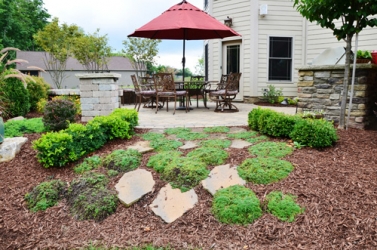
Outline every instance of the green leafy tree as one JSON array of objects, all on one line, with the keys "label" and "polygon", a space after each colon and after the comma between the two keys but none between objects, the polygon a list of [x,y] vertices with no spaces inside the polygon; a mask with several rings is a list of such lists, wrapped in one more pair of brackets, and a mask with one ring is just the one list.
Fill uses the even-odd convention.
[{"label": "green leafy tree", "polygon": [[95,33],[86,35],[81,37],[78,37],[75,42],[75,46],[73,48],[73,54],[76,59],[83,65],[88,72],[102,72],[108,70],[107,64],[110,56],[111,56],[111,48],[108,44],[108,40],[107,35],[99,36],[99,28]]},{"label": "green leafy tree", "polygon": [[59,18],[54,18],[51,23],[45,26],[43,30],[38,31],[34,36],[36,43],[46,52],[44,60],[45,66],[53,81],[57,88],[60,89],[63,81],[67,77],[66,72],[66,66],[68,58],[72,56],[72,52],[77,39],[83,37],[84,35],[83,31],[76,25],[71,25],[65,24],[59,25]]},{"label": "green leafy tree", "polygon": [[[0,47],[4,48],[7,47],[15,47],[21,50],[41,50],[36,44],[33,38],[34,34],[48,24],[47,19],[51,17],[43,7],[43,0],[0,0]],[[13,53],[11,58],[15,58],[15,53]]]},{"label": "green leafy tree", "polygon": [[123,42],[124,47],[125,45],[125,50],[122,50],[123,53],[125,53],[127,58],[129,58],[133,66],[136,71],[138,77],[144,76],[142,72],[147,70],[147,64],[150,63],[153,65],[155,56],[157,56],[158,52],[158,44],[162,41],[158,39],[129,38]]},{"label": "green leafy tree", "polygon": [[[189,77],[193,75],[193,74],[189,68],[185,68],[185,77]],[[182,69],[180,69],[176,71],[176,75],[178,76],[182,76],[183,72],[182,73]]]},{"label": "green leafy tree", "polygon": [[339,128],[344,130],[345,122],[345,115],[347,100],[348,86],[350,71],[350,60],[352,43],[352,39],[354,35],[359,33],[362,29],[369,26],[373,27],[377,24],[377,20],[373,15],[377,15],[377,1],[373,0],[350,0],[346,1],[342,0],[295,0],[294,5],[300,13],[300,14],[311,22],[317,22],[322,27],[331,29],[338,40],[343,39],[346,43],[346,61],[344,73],[343,90],[341,105]]},{"label": "green leafy tree", "polygon": [[202,57],[198,59],[198,63],[195,67],[195,74],[198,75],[202,75],[206,74],[204,72],[204,58]]}]

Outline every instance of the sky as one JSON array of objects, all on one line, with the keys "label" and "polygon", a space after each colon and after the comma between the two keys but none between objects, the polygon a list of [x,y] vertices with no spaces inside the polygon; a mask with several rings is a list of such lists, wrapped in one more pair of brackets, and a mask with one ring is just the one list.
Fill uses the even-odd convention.
[{"label": "sky", "polygon": [[[85,33],[93,33],[99,28],[99,35],[107,35],[109,46],[111,46],[113,51],[119,52],[124,48],[123,41],[127,39],[127,36],[142,26],[163,13],[172,6],[180,2],[180,0],[107,0],[103,1],[83,0],[67,0],[63,1],[57,0],[43,0],[45,10],[53,17],[58,17],[60,23],[75,24],[84,29]],[[169,66],[179,69],[182,69],[183,41],[179,40],[162,40],[158,47],[159,53],[155,59],[158,64]],[[203,53],[203,40],[196,41],[191,40],[186,42],[186,66],[195,74],[195,67],[198,63],[198,59],[202,57]],[[201,9],[203,8],[204,0],[189,0],[190,3]]]}]

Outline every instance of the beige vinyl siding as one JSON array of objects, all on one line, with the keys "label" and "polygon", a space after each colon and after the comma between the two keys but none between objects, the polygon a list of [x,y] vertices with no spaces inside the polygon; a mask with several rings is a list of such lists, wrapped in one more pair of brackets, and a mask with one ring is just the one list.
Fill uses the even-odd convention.
[{"label": "beige vinyl siding", "polygon": [[[264,17],[259,17],[258,34],[259,39],[258,44],[258,96],[263,96],[263,89],[267,88],[267,85],[271,84],[278,88],[282,88],[284,96],[297,96],[297,76],[298,74],[296,68],[301,66],[304,51],[303,28],[303,19],[299,13],[293,8],[293,2],[290,0],[277,0],[273,1],[260,1],[259,4],[268,4],[268,14]],[[292,82],[282,81],[268,81],[269,37],[273,36],[280,37],[292,37],[293,46],[292,51],[293,55],[292,56]]]},{"label": "beige vinyl siding", "polygon": [[[315,23],[311,23],[307,21],[308,36],[307,43],[307,64],[311,64],[312,60],[325,50],[325,49],[335,47],[346,47],[346,44],[344,40],[338,41],[334,35],[332,30],[321,27]],[[368,27],[362,30],[359,35],[358,49],[363,50],[377,50],[377,41],[376,43],[377,35],[377,29]],[[352,48],[354,51],[355,41],[355,35],[352,42]]]}]

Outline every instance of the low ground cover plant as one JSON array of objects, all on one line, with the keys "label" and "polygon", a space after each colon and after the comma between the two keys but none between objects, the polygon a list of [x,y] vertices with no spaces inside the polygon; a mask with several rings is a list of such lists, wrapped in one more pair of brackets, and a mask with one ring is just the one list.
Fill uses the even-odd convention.
[{"label": "low ground cover plant", "polygon": [[218,148],[223,149],[227,148],[231,145],[231,141],[230,140],[220,139],[212,139],[208,140],[204,140],[200,142],[199,141],[199,145],[203,147],[214,148]]},{"label": "low ground cover plant", "polygon": [[217,126],[215,127],[207,127],[203,129],[204,132],[209,133],[228,133],[230,131],[229,127],[221,126]]},{"label": "low ground cover plant", "polygon": [[65,192],[66,185],[63,181],[57,180],[50,180],[52,181],[42,182],[37,186],[30,192],[26,194],[24,198],[26,202],[29,209],[34,212],[47,210],[46,209],[53,206],[57,204],[59,200],[63,198],[64,190]]},{"label": "low ground cover plant", "polygon": [[293,152],[293,148],[286,143],[282,142],[273,142],[267,141],[269,142],[262,142],[250,147],[248,149],[251,154],[260,157],[264,157],[262,156],[269,157],[282,158],[292,153]]},{"label": "low ground cover plant", "polygon": [[258,143],[262,141],[265,141],[269,139],[267,136],[263,135],[259,136],[251,138],[246,139],[246,141],[252,144]]},{"label": "low ground cover plant", "polygon": [[180,157],[181,157],[182,153],[177,151],[164,151],[150,157],[147,164],[148,167],[152,167],[156,172],[161,173],[164,171],[165,167],[175,161]]},{"label": "low ground cover plant", "polygon": [[183,143],[179,141],[175,140],[171,140],[163,138],[163,139],[152,140],[150,143],[150,146],[159,152],[164,151],[170,151],[175,150],[180,147],[183,146]]},{"label": "low ground cover plant", "polygon": [[258,132],[254,131],[246,131],[244,132],[232,133],[228,133],[227,136],[227,138],[232,139],[247,139],[255,137],[258,135]]},{"label": "low ground cover plant", "polygon": [[88,172],[101,166],[102,165],[102,161],[100,157],[101,156],[95,155],[90,157],[85,158],[83,162],[80,164],[74,167],[74,172],[78,174],[82,174],[86,172]]},{"label": "low ground cover plant", "polygon": [[173,188],[179,188],[183,192],[188,191],[199,184],[201,180],[205,180],[210,172],[206,167],[205,163],[197,159],[185,157],[181,157],[176,159],[166,166],[163,170],[161,175],[162,179],[170,183]]},{"label": "low ground cover plant", "polygon": [[216,218],[218,220],[223,223],[230,224],[236,224],[245,225],[253,223],[257,219],[262,216],[263,212],[258,198],[253,191],[245,187],[239,185],[235,185],[227,188],[221,189],[215,193],[213,200],[212,207],[212,212]]},{"label": "low ground cover plant", "polygon": [[285,194],[280,191],[273,191],[266,196],[265,201],[267,204],[267,211],[277,217],[279,220],[284,221],[292,222],[294,221],[296,216],[304,212],[304,209],[299,206],[295,201],[297,197],[294,196],[290,194]]},{"label": "low ground cover plant", "polygon": [[40,133],[45,132],[45,128],[41,118],[31,118],[33,119],[14,120],[10,120],[5,123],[4,124],[5,137],[7,138],[23,136],[24,134],[31,133]]},{"label": "low ground cover plant", "polygon": [[187,154],[187,157],[195,159],[198,159],[208,165],[213,165],[211,166],[223,164],[228,157],[228,153],[224,150],[220,148],[201,147],[196,149],[195,149]]},{"label": "low ground cover plant", "polygon": [[108,169],[116,170],[116,171],[125,173],[135,169],[140,165],[141,157],[141,152],[140,154],[137,150],[131,149],[124,150],[120,149],[119,150],[115,150],[104,158],[103,161],[103,166],[107,168]]},{"label": "low ground cover plant", "polygon": [[240,177],[247,181],[252,182],[256,184],[268,184],[279,181],[285,178],[293,171],[294,167],[290,162],[272,157],[258,157],[256,158],[250,158],[245,160],[237,169]]}]

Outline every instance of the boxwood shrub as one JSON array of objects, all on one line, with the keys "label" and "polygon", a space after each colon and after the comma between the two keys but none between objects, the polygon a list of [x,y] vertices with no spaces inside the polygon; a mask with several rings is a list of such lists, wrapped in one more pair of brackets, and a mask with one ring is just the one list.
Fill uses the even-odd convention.
[{"label": "boxwood shrub", "polygon": [[125,109],[120,111],[116,110],[108,116],[100,117],[94,119],[86,124],[86,126],[78,124],[71,124],[67,129],[56,132],[50,132],[43,135],[37,140],[33,142],[33,148],[38,151],[37,154],[38,161],[45,167],[57,166],[61,167],[70,162],[78,160],[83,156],[101,147],[109,140],[116,138],[130,138],[132,133],[130,123],[126,119],[130,119],[135,125],[135,121],[138,121],[137,114],[134,110]]}]

